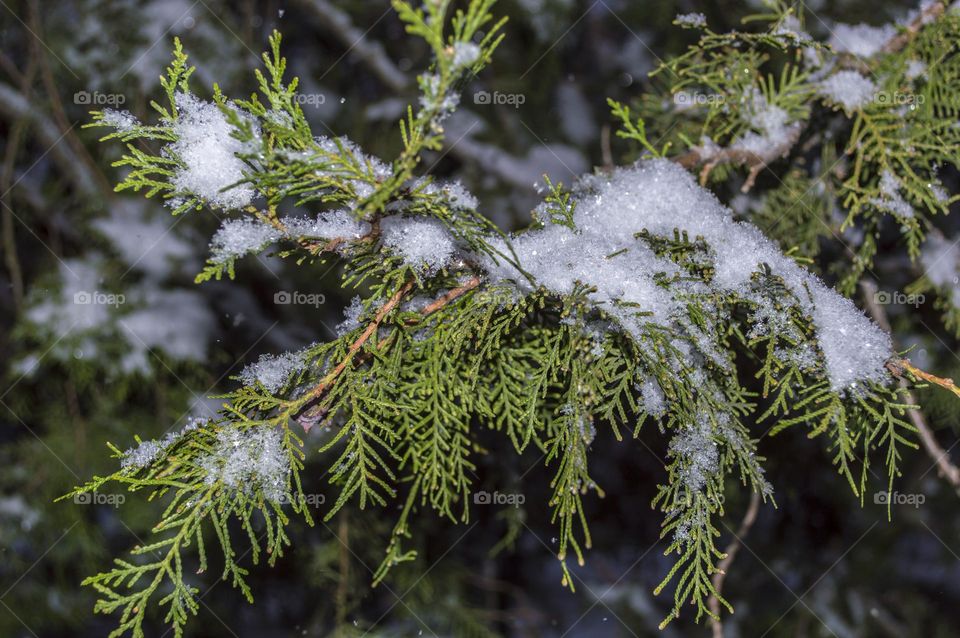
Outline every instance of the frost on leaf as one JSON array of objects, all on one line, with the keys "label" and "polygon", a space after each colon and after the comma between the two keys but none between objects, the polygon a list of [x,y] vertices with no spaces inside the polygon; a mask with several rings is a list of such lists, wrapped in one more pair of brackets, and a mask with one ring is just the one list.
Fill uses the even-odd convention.
[{"label": "frost on leaf", "polygon": [[291,469],[281,430],[267,427],[255,427],[244,430],[234,427],[226,427],[217,432],[216,443],[211,453],[197,461],[205,472],[207,484],[221,483],[225,488],[251,496],[260,493],[268,501],[281,502],[287,492],[289,475]]},{"label": "frost on leaf", "polygon": [[707,22],[706,17],[701,13],[688,13],[686,14],[678,14],[675,18],[675,20],[679,25],[690,28],[701,28],[706,26]]},{"label": "frost on leaf", "polygon": [[901,186],[899,180],[890,170],[886,169],[882,171],[879,184],[881,196],[870,199],[870,203],[878,207],[889,211],[901,219],[906,219],[913,218],[915,213],[913,208],[900,193]]},{"label": "frost on leaf", "polygon": [[121,467],[125,470],[139,470],[147,467],[162,456],[171,446],[181,440],[184,435],[207,423],[208,419],[200,417],[191,417],[183,428],[174,432],[168,432],[162,439],[142,441],[138,446],[126,450],[121,456]]},{"label": "frost on leaf", "polygon": [[107,125],[112,127],[121,133],[127,132],[139,125],[139,121],[128,110],[117,110],[108,108],[103,110],[102,115],[102,122]]},{"label": "frost on leaf", "polygon": [[362,237],[370,232],[370,224],[356,219],[352,216],[349,210],[339,210],[319,214],[315,218],[301,217],[284,218],[282,222],[287,230],[287,236],[292,238],[301,237],[317,237],[327,239],[343,238],[355,240]]},{"label": "frost on leaf", "polygon": [[303,366],[303,357],[301,353],[285,353],[280,355],[262,354],[258,362],[245,366],[239,376],[245,385],[262,384],[270,393],[276,393],[287,384],[291,375]]}]

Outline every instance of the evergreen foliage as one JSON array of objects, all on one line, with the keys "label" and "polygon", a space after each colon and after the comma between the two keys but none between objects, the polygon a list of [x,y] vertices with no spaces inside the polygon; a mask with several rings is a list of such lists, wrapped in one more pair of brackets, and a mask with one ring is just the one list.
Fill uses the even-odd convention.
[{"label": "evergreen foliage", "polygon": [[[834,466],[862,501],[878,455],[891,489],[906,447],[916,447],[907,398],[892,373],[917,381],[890,348],[888,339],[853,306],[747,224],[739,223],[680,167],[702,166],[701,183],[729,179],[738,165],[748,168],[747,191],[770,163],[793,156],[814,117],[843,119],[850,135],[822,155],[850,151],[852,169],[839,178],[821,165],[792,171],[755,214],[757,224],[825,176],[837,181],[827,189],[849,211],[842,225],[861,224],[868,239],[887,215],[896,217],[911,255],[918,257],[927,215],[945,214],[954,198],[937,195],[935,166],[955,162],[955,128],[944,114],[954,99],[944,86],[955,61],[935,64],[960,25],[952,14],[939,15],[875,58],[837,54],[790,26],[796,18],[788,6],[750,21],[771,25],[764,32],[705,33],[694,48],[662,66],[671,93],[709,90],[724,100],[679,112],[656,96],[634,109],[611,101],[623,138],[639,143],[646,156],[633,166],[588,175],[570,190],[552,183],[530,229],[509,237],[493,226],[464,187],[419,173],[424,151],[441,149],[446,121],[467,82],[489,62],[502,37],[490,0],[473,0],[450,16],[450,0],[432,0],[420,8],[394,0],[409,35],[422,39],[432,52],[431,66],[419,76],[420,102],[399,121],[400,151],[389,163],[364,154],[349,138],[316,137],[304,117],[275,32],[256,77],[260,93],[231,101],[215,85],[210,103],[192,93],[188,60],[178,41],[162,84],[167,102],[154,104],[158,123],[142,123],[113,110],[96,113],[94,125],[109,127],[128,150],[116,165],[131,169],[118,187],[160,197],[178,215],[210,208],[230,214],[211,242],[212,255],[196,282],[235,276],[239,258],[269,251],[306,269],[333,258],[343,264],[343,286],[361,294],[334,340],[259,362],[244,372],[217,419],[196,421],[176,435],[114,452],[122,468],[76,489],[71,497],[115,483],[163,502],[154,540],[85,582],[101,594],[95,610],[119,615],[116,635],[142,636],[147,611],[158,606],[178,637],[198,607],[194,572],[207,570],[211,545],[224,562],[222,577],[253,599],[239,555],[276,562],[288,544],[289,511],[313,525],[301,481],[306,451],[296,429],[327,428],[333,433],[320,451],[337,494],[322,516],[328,522],[347,507],[397,507],[399,511],[374,583],[419,557],[411,542],[413,522],[430,511],[454,524],[469,522],[481,428],[505,434],[517,452],[538,449],[552,475],[550,501],[564,585],[575,587],[567,559],[583,564],[592,541],[584,501],[605,494],[590,476],[590,449],[595,437],[636,438],[648,421],[669,441],[667,469],[652,506],[663,514],[662,534],[674,563],[655,591],[672,590],[674,605],[663,626],[691,605],[696,619],[714,618],[711,597],[733,611],[712,582],[724,553],[717,545],[725,497],[734,482],[772,502],[773,489],[764,476],[754,423],[777,432],[796,427],[822,439]],[[878,76],[877,91],[896,92],[906,83],[907,62],[916,58],[932,71],[922,84],[924,107],[904,114],[878,102],[844,105],[822,91],[831,74],[855,68]],[[810,195],[814,216],[786,219],[801,255],[814,256],[830,204]],[[848,292],[874,256],[866,238],[840,287]],[[700,29],[702,19],[685,15],[678,24]],[[289,211],[310,210],[317,218],[290,216]],[[756,248],[746,261],[733,252]],[[660,187],[677,193],[662,201]]]}]

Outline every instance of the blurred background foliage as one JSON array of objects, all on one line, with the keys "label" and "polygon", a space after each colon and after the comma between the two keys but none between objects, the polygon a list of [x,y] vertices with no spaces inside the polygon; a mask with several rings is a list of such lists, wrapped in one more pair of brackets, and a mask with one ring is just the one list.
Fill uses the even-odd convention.
[{"label": "blurred background foliage", "polygon": [[[235,281],[192,284],[218,220],[207,212],[174,218],[158,203],[112,191],[119,145],[97,145],[97,132],[82,128],[90,109],[116,105],[144,118],[175,35],[181,37],[207,91],[215,80],[229,96],[249,94],[268,32],[278,28],[316,134],[346,134],[370,154],[391,157],[400,143],[395,122],[416,94],[415,75],[427,63],[425,46],[408,38],[386,2],[162,0],[3,1],[0,16],[0,207],[3,253],[0,292],[0,636],[105,635],[111,622],[92,616],[93,594],[78,584],[144,536],[154,508],[129,494],[122,505],[52,502],[71,487],[112,466],[105,442],[128,448],[136,436],[154,437],[218,406],[209,396],[232,386],[229,377],[262,353],[290,349],[331,335],[348,300],[337,288],[337,264],[302,271],[271,258],[244,262]],[[276,569],[252,568],[254,607],[211,573],[196,576],[203,595],[196,636],[366,635],[707,636],[711,630],[683,618],[662,633],[655,628],[670,606],[650,593],[668,564],[658,543],[659,519],[649,508],[665,452],[652,436],[616,446],[609,436],[596,439],[597,480],[608,496],[588,501],[595,543],[586,566],[577,570],[575,595],[561,588],[547,508],[476,507],[469,525],[419,524],[421,558],[372,591],[370,567],[380,563],[393,513],[351,510],[328,526],[294,529],[293,548]],[[956,496],[922,453],[911,454],[898,491],[925,495],[922,507],[894,506],[892,523],[868,493],[862,509],[834,476],[819,442],[792,434],[762,441],[778,506],[763,508],[726,581],[725,593],[737,611],[726,623],[727,636],[954,636],[960,617],[960,513]],[[612,134],[606,98],[633,101],[650,88],[646,74],[665,57],[682,52],[697,36],[672,25],[675,14],[700,10],[717,32],[733,27],[757,5],[733,1],[501,0],[496,11],[511,17],[493,65],[472,83],[448,126],[446,148],[430,159],[433,173],[462,180],[502,228],[526,225],[544,173],[566,183],[595,166],[626,161],[632,152]],[[957,342],[941,324],[942,315],[928,304],[891,317],[900,342],[916,346],[914,360],[937,374],[958,376]],[[499,455],[494,436],[477,472],[486,490],[525,493],[527,503],[546,503],[549,477],[536,456]],[[808,2],[807,31],[823,37],[834,22],[880,24],[904,14],[903,3],[871,0]],[[949,395],[923,392],[924,410],[947,450],[958,441],[956,404]],[[319,307],[276,304],[274,294],[282,290],[326,295]],[[910,267],[901,256],[885,260],[882,246],[877,272],[894,274]],[[122,294],[116,305],[77,303],[76,294]],[[737,528],[747,503],[729,502],[726,536]],[[481,92],[522,97],[522,104],[485,104]],[[324,478],[316,475],[306,492],[324,493]],[[954,236],[957,219],[947,219],[942,230]],[[315,431],[307,440],[315,450],[323,435]]]}]

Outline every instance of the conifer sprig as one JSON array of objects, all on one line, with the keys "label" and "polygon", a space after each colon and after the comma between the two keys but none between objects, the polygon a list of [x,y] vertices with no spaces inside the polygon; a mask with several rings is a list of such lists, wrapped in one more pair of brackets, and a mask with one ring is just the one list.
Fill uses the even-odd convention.
[{"label": "conifer sprig", "polygon": [[[416,174],[423,151],[438,149],[463,84],[486,64],[502,36],[488,0],[474,0],[448,19],[449,1],[436,0],[419,7],[393,2],[409,33],[427,42],[434,58],[419,80],[420,101],[399,124],[402,149],[391,163],[367,155],[347,138],[313,137],[296,98],[297,80],[285,81],[279,34],[271,37],[257,96],[231,101],[215,89],[212,104],[190,93],[190,72],[179,44],[163,84],[168,100],[157,125],[127,124],[111,135],[128,143],[130,174],[120,186],[163,196],[176,213],[209,207],[233,212],[213,238],[210,261],[197,280],[234,276],[237,259],[270,250],[306,269],[321,258],[338,258],[344,267],[343,287],[359,291],[335,337],[293,353],[264,357],[244,370],[219,419],[118,454],[123,468],[77,489],[91,492],[111,481],[168,500],[154,542],[133,552],[149,562],[120,561],[113,570],[87,580],[102,596],[96,611],[121,614],[116,635],[142,636],[146,609],[159,603],[178,635],[198,604],[183,565],[194,543],[202,570],[208,564],[203,530],[212,528],[226,564],[222,574],[251,599],[232,539],[238,525],[257,560],[262,549],[253,519],[262,520],[271,563],[288,543],[286,506],[312,523],[301,485],[304,454],[296,428],[326,427],[332,434],[318,454],[336,494],[322,514],[328,521],[349,504],[400,511],[373,582],[382,582],[397,565],[415,560],[422,542],[412,531],[415,518],[431,511],[454,524],[469,522],[471,495],[478,491],[479,429],[498,431],[519,454],[531,445],[543,452],[551,495],[545,504],[559,532],[557,553],[566,586],[575,585],[569,557],[582,566],[592,542],[584,502],[605,495],[590,475],[591,445],[597,436],[647,436],[643,424],[653,422],[668,441],[666,474],[652,505],[661,513],[665,552],[676,560],[656,590],[674,592],[667,624],[691,604],[697,620],[716,617],[711,600],[731,609],[713,582],[724,553],[716,546],[729,478],[766,500],[772,497],[753,425],[770,420],[776,433],[801,427],[823,440],[834,464],[861,500],[870,481],[871,456],[880,455],[892,485],[905,447],[915,447],[901,388],[890,388],[891,372],[922,376],[892,353],[888,336],[751,226],[733,221],[731,213],[677,164],[698,165],[702,182],[718,179],[745,164],[748,189],[773,160],[793,152],[816,108],[810,70],[791,60],[777,74],[757,71],[767,60],[760,47],[794,51],[803,39],[795,32],[705,34],[697,50],[665,64],[678,90],[705,86],[741,103],[753,121],[731,109],[701,108],[658,150],[648,139],[645,121],[662,123],[648,105],[637,116],[626,106],[610,103],[625,132],[655,158],[585,178],[571,190],[552,184],[531,228],[508,238],[477,211],[477,201],[462,186]],[[139,141],[164,144],[153,155],[132,146]],[[118,119],[101,112],[94,123],[113,126]],[[281,216],[287,205],[314,216]],[[737,141],[772,142],[767,151]],[[783,6],[774,23],[783,27],[789,11]],[[924,40],[924,27],[901,50]]]}]

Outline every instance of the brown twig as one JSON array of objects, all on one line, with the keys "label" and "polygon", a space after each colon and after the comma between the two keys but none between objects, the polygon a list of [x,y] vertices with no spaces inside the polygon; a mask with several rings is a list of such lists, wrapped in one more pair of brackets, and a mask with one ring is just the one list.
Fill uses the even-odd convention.
[{"label": "brown twig", "polygon": [[950,391],[960,397],[960,390],[952,379],[937,376],[922,370],[913,365],[908,359],[898,359],[889,362],[887,366],[889,370],[897,376],[901,376],[903,372],[907,372],[915,377],[939,386]]},{"label": "brown twig", "polygon": [[[921,443],[929,456],[935,461],[939,475],[947,481],[960,493],[960,468],[952,463],[947,452],[939,443],[921,411],[912,408],[907,411],[911,422],[918,431]],[[960,392],[952,380],[941,378],[921,370],[905,359],[894,359],[887,362],[887,368],[897,379],[904,392],[904,398],[907,403],[916,404],[915,396],[909,388],[909,382],[905,374],[917,379],[925,380],[947,389],[960,396]],[[864,302],[870,315],[881,328],[891,334],[891,327],[884,310],[876,301],[877,286],[872,282],[864,279],[860,284],[863,292]]]},{"label": "brown twig", "polygon": [[716,618],[712,620],[713,638],[723,638],[724,634],[722,621],[715,619],[720,617],[721,607],[719,597],[722,593],[723,586],[727,572],[731,566],[743,542],[743,538],[747,536],[757,517],[761,498],[759,492],[752,492],[748,508],[735,535],[726,549],[724,558],[717,564],[717,571],[712,578],[712,584],[716,592],[708,601],[708,608]]},{"label": "brown twig", "polygon": [[787,155],[800,137],[801,127],[796,127],[783,143],[772,147],[763,156],[748,150],[728,147],[720,149],[707,155],[697,147],[692,148],[684,154],[674,158],[675,162],[688,169],[692,169],[702,164],[699,176],[700,184],[705,187],[710,174],[718,165],[725,164],[742,165],[748,167],[749,171],[747,178],[741,188],[741,192],[749,192],[753,186],[759,173],[772,162]]},{"label": "brown twig", "polygon": [[[397,307],[402,299],[407,295],[414,285],[414,281],[409,281],[402,287],[380,308],[372,321],[350,346],[347,354],[333,370],[328,374],[308,394],[303,408],[296,417],[306,432],[310,430],[323,414],[313,414],[310,409],[325,394],[353,360],[356,355],[376,331],[386,316]],[[477,275],[459,286],[452,289],[420,310],[423,317],[430,315],[479,285],[482,281]],[[377,347],[382,348],[390,341],[386,340]]]},{"label": "brown twig", "polygon": [[452,289],[426,306],[420,311],[423,316],[427,316],[437,311],[465,293],[477,287],[481,281],[478,276],[474,276],[466,282],[457,287]]},{"label": "brown twig", "polygon": [[325,376],[323,380],[308,393],[310,401],[320,398],[343,372],[357,353],[377,330],[385,317],[400,303],[403,298],[414,286],[414,281],[408,281],[389,298],[380,308],[372,321],[350,346],[347,354],[333,370]]},{"label": "brown twig", "polygon": [[609,124],[604,124],[601,130],[601,150],[603,165],[603,170],[606,172],[612,172],[614,168],[614,163],[611,145],[611,128]]},{"label": "brown twig", "polygon": [[75,125],[69,121],[60,95],[58,83],[51,68],[46,49],[41,45],[43,34],[39,8],[37,0],[33,0],[28,4],[29,12],[28,20],[35,35],[32,41],[33,55],[38,61],[40,78],[49,99],[49,104],[53,119],[61,132],[60,136],[78,159],[85,164],[86,172],[93,180],[93,185],[104,199],[112,197],[113,189],[109,181],[101,171],[98,162],[92,157],[75,131]]},{"label": "brown twig", "polygon": [[891,39],[883,48],[884,53],[891,53],[899,51],[908,44],[925,25],[939,18],[945,13],[946,5],[942,0],[940,1],[922,5],[920,11],[906,28]]},{"label": "brown twig", "polygon": [[[18,256],[13,219],[14,212],[11,194],[15,164],[23,136],[29,124],[29,119],[25,114],[20,117],[12,120],[9,132],[9,138],[0,169],[0,207],[2,207],[2,238],[4,249],[4,260],[10,276],[14,309],[17,314],[22,310],[24,295],[24,286],[23,273]],[[34,58],[32,56],[27,68],[20,77],[20,86],[24,97],[29,97],[30,89],[36,69]]]}]

